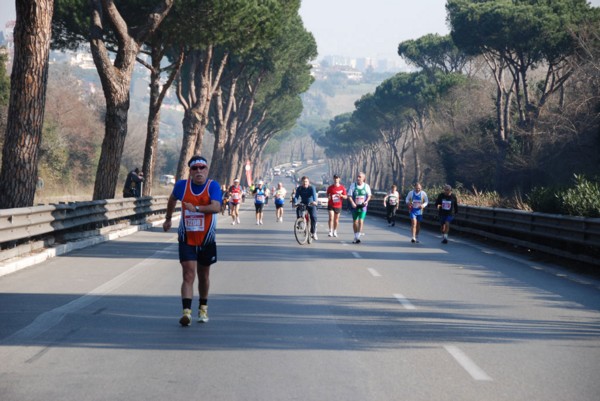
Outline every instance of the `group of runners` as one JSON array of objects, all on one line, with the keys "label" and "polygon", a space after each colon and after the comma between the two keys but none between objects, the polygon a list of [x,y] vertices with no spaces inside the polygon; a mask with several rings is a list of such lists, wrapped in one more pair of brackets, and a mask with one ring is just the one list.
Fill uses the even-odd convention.
[{"label": "group of runners", "polygon": [[[339,219],[344,200],[347,200],[352,214],[353,224],[353,243],[360,243],[368,205],[372,197],[371,187],[365,182],[365,175],[360,171],[348,190],[341,184],[339,175],[333,175],[333,183],[327,188],[328,232],[329,237],[338,237]],[[413,188],[407,195],[405,200],[411,222],[411,243],[419,243],[420,226],[423,216],[423,210],[429,205],[429,200],[420,183],[416,183]],[[317,192],[307,176],[300,178],[300,184],[292,193],[290,201],[293,205],[302,204],[307,206],[311,221],[311,234],[314,239],[318,239],[316,227],[317,217]],[[442,235],[442,243],[447,243],[450,223],[458,208],[456,196],[452,192],[450,185],[444,185],[444,191],[438,195],[435,204],[439,211],[440,223]],[[395,227],[395,218],[400,202],[400,197],[396,184],[392,186],[383,199],[383,204],[386,209],[386,214],[388,226]],[[228,199],[232,225],[239,224],[239,208],[242,190],[238,178],[233,183],[228,190]],[[262,225],[264,210],[268,193],[263,181],[258,181],[252,192],[254,199],[256,218],[256,225]],[[280,181],[272,191],[275,207],[276,219],[278,223],[283,222],[284,206],[286,202],[287,192]]]},{"label": "group of runners", "polygon": [[[183,281],[181,287],[183,314],[178,322],[183,326],[189,326],[192,321],[192,308],[193,288],[196,275],[200,278],[198,284],[199,298],[198,321],[203,323],[208,322],[209,267],[217,261],[216,232],[216,221],[215,214],[222,212],[224,189],[215,181],[208,178],[209,168],[207,159],[201,156],[194,156],[188,161],[189,178],[177,181],[169,198],[163,227],[164,231],[170,230],[172,217],[177,201],[181,202],[181,217],[178,228],[179,258],[182,268]],[[360,243],[368,205],[372,198],[371,188],[365,181],[365,173],[359,172],[347,191],[340,181],[340,176],[334,175],[334,183],[327,188],[328,230],[328,237],[338,237],[339,218],[343,207],[343,201],[347,200],[351,210],[353,222],[354,244]],[[290,199],[293,205],[305,204],[308,209],[311,222],[311,234],[314,240],[318,239],[316,230],[317,216],[317,192],[307,176],[303,176],[299,186],[293,191]],[[419,243],[420,223],[423,217],[423,210],[427,207],[429,200],[420,183],[416,183],[413,190],[408,193],[406,201],[411,221],[412,243]],[[457,199],[449,185],[444,185],[444,191],[436,198],[436,205],[439,211],[442,236],[442,242],[447,244],[449,226],[457,209]],[[226,191],[232,225],[240,224],[239,208],[243,198],[243,190],[237,178]],[[263,210],[267,197],[267,191],[263,181],[258,181],[252,192],[254,199],[257,225],[263,225]],[[400,196],[394,184],[383,200],[387,212],[388,224],[394,227]],[[276,222],[283,222],[283,209],[286,202],[287,191],[279,182],[273,193],[276,210]],[[298,209],[297,216],[301,215]]]}]

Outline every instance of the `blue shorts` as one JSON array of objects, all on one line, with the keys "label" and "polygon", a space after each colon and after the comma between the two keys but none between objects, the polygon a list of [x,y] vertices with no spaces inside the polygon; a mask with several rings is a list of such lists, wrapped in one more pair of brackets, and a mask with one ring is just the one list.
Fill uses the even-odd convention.
[{"label": "blue shorts", "polygon": [[443,225],[447,222],[449,222],[448,223],[452,221],[454,217],[453,215],[440,215],[439,218],[440,224]]},{"label": "blue shorts", "polygon": [[411,212],[410,211],[409,216],[411,220],[415,219],[419,222],[421,222],[423,218],[422,212],[418,214]]},{"label": "blue shorts", "polygon": [[208,266],[212,264],[217,262],[217,249],[215,241],[204,246],[204,247],[188,245],[187,243],[183,242],[179,242],[179,256],[180,262],[189,261],[197,261],[198,265],[203,266]]}]

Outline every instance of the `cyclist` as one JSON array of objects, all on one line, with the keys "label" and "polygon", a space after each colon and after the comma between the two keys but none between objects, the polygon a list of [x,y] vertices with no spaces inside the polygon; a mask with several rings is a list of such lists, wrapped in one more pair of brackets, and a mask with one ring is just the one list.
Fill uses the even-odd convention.
[{"label": "cyclist", "polygon": [[[311,226],[310,230],[312,238],[316,241],[318,239],[316,230],[317,220],[317,196],[316,189],[311,185],[307,176],[303,176],[301,179],[301,185],[296,188],[294,198],[294,205],[302,204],[306,205],[311,221]],[[300,209],[297,209],[297,217],[301,217]]]}]

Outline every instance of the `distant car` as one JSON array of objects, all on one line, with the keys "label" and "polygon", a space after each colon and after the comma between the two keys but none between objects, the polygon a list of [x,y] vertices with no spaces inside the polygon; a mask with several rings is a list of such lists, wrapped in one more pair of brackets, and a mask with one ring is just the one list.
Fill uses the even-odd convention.
[{"label": "distant car", "polygon": [[175,183],[175,177],[172,175],[162,175],[159,180],[159,183],[162,185],[174,185]]},{"label": "distant car", "polygon": [[273,174],[274,176],[278,176],[281,175],[281,170],[278,168],[274,168],[273,170]]},{"label": "distant car", "polygon": [[300,166],[301,165],[297,162],[293,162],[291,165],[291,167],[294,167],[295,168]]},{"label": "distant car", "polygon": [[317,207],[322,208],[326,208],[328,203],[327,191],[318,191],[317,194]]}]

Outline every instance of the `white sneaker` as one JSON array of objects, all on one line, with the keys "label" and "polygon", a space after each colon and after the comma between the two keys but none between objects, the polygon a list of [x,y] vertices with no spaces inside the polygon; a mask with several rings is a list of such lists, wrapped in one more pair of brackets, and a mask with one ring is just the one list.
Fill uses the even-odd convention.
[{"label": "white sneaker", "polygon": [[329,231],[328,236],[328,237],[332,237],[333,235],[332,231]]},{"label": "white sneaker", "polygon": [[263,223],[263,221],[261,220],[259,222],[261,226]]},{"label": "white sneaker", "polygon": [[231,225],[235,225],[236,223],[237,222],[233,221],[232,220]]},{"label": "white sneaker", "polygon": [[258,220],[256,221],[256,225],[259,225],[260,224]]},{"label": "white sneaker", "polygon": [[236,223],[239,224],[240,224],[240,220],[238,216],[236,219]]},{"label": "white sneaker", "polygon": [[337,234],[337,232],[335,229],[333,232],[333,236],[335,237],[339,236]]},{"label": "white sneaker", "polygon": [[312,237],[314,240],[318,240],[317,232],[316,234],[315,232],[312,236]]}]

